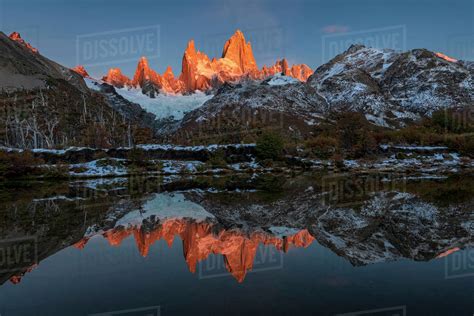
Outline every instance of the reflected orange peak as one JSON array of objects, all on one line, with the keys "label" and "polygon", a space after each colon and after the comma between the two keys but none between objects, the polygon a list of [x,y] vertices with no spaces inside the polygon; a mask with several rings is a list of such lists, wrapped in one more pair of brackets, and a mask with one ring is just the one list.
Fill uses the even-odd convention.
[{"label": "reflected orange peak", "polygon": [[[195,274],[197,264],[205,260],[212,254],[224,256],[225,269],[239,282],[243,281],[248,271],[252,269],[257,250],[259,245],[272,246],[279,251],[287,252],[291,247],[308,247],[315,239],[306,229],[290,236],[279,237],[263,231],[258,231],[248,235],[238,229],[226,230],[222,229],[217,232],[213,229],[213,223],[205,222],[197,222],[187,219],[168,219],[150,231],[141,227],[117,227],[102,234],[108,241],[111,246],[119,246],[123,240],[133,235],[139,252],[144,257],[148,256],[151,245],[160,240],[164,240],[171,247],[175,237],[179,236],[182,241],[184,256],[190,271]],[[79,242],[74,245],[81,250],[86,242]]]},{"label": "reflected orange peak", "polygon": [[460,250],[460,248],[459,247],[455,247],[453,248],[452,248],[443,252],[444,253],[439,254],[436,258],[443,258],[448,256]]},{"label": "reflected orange peak", "polygon": [[457,62],[458,60],[448,56],[442,53],[438,52],[437,51],[436,56],[437,56],[449,62]]}]

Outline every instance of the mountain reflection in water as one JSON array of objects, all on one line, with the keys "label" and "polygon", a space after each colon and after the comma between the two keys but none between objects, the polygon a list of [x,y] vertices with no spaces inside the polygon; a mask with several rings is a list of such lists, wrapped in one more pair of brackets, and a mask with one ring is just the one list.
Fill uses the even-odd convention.
[{"label": "mountain reflection in water", "polygon": [[[214,227],[215,223],[206,220],[197,222],[189,218],[171,218],[157,224],[152,228],[148,228],[133,226],[125,228],[121,227],[106,231],[100,234],[109,241],[110,246],[119,246],[125,238],[133,235],[138,250],[144,258],[148,255],[150,247],[159,240],[165,240],[170,248],[176,235],[180,237],[183,244],[184,258],[191,272],[195,274],[197,263],[206,259],[212,254],[223,255],[226,270],[239,282],[243,281],[247,272],[252,269],[257,249],[260,244],[267,246],[273,246],[279,251],[287,252],[292,247],[307,247],[315,240],[306,229],[298,232],[291,231],[292,235],[282,236],[276,236],[269,232],[257,231],[246,233],[238,229],[229,230]],[[77,249],[84,249],[89,238],[85,238],[74,245]]]},{"label": "mountain reflection in water", "polygon": [[[39,287],[41,275],[49,278],[56,270],[66,281],[65,289],[80,291],[78,275],[88,277],[91,283],[118,282],[119,277],[112,273],[138,274],[141,268],[159,265],[159,269],[142,273],[140,283],[162,278],[172,269],[182,281],[191,272],[200,279],[224,275],[233,276],[233,284],[258,291],[268,290],[263,285],[257,286],[248,274],[273,265],[285,254],[285,266],[280,265],[270,279],[287,280],[288,287],[282,291],[294,291],[297,287],[291,280],[292,276],[305,287],[321,286],[321,291],[352,284],[339,275],[321,285],[326,276],[317,274],[328,269],[320,255],[331,252],[332,260],[350,265],[349,275],[357,274],[358,267],[372,265],[375,271],[385,271],[378,279],[382,285],[393,267],[379,263],[417,261],[434,262],[433,266],[459,253],[467,260],[471,258],[466,252],[474,244],[474,182],[472,176],[466,175],[444,179],[400,182],[395,176],[387,185],[387,175],[368,176],[340,175],[329,178],[305,174],[294,177],[255,177],[251,175],[243,179],[179,179],[154,187],[153,183],[145,185],[126,179],[122,180],[27,184],[2,190],[0,232],[1,237],[0,290],[11,296],[31,289],[32,282]],[[232,286],[226,282],[222,294],[232,292]],[[402,270],[393,270],[400,277],[406,277]],[[365,280],[352,289],[365,288]],[[177,267],[183,259],[188,267]],[[423,275],[422,266],[413,270]],[[222,259],[218,268],[215,258]],[[170,250],[159,250],[166,244]],[[444,277],[445,271],[441,268],[439,275]],[[303,304],[310,304],[311,300],[303,300]],[[10,289],[12,282],[17,291]],[[271,256],[277,261],[269,262]],[[207,286],[201,283],[198,288]],[[300,260],[296,266],[294,260]]]}]

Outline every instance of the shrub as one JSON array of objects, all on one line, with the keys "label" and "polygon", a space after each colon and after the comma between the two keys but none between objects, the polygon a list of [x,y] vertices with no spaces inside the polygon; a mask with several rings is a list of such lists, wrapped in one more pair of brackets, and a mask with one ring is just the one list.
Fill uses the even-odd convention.
[{"label": "shrub", "polygon": [[474,137],[472,136],[462,136],[460,135],[455,137],[449,138],[447,142],[447,146],[452,150],[458,151],[461,155],[465,155],[474,158]]},{"label": "shrub", "polygon": [[273,160],[277,160],[281,158],[283,152],[284,144],[283,140],[280,135],[273,133],[264,133],[257,139],[256,148],[256,155],[258,159],[262,160],[269,159]]},{"label": "shrub", "polygon": [[196,166],[196,171],[199,173],[205,173],[203,172],[207,171],[207,165],[205,164],[199,164],[197,165]]},{"label": "shrub", "polygon": [[134,147],[128,153],[127,157],[129,161],[131,166],[136,167],[146,167],[147,163],[146,158],[144,153],[141,149]]},{"label": "shrub", "polygon": [[341,154],[337,153],[333,155],[331,159],[332,159],[333,162],[335,167],[339,169],[343,169],[345,167],[344,160]]},{"label": "shrub", "polygon": [[320,136],[315,137],[317,138],[312,138],[307,141],[305,145],[310,150],[312,154],[319,158],[324,159],[329,159],[334,153],[338,147],[338,143],[336,139],[332,137]]},{"label": "shrub", "polygon": [[59,179],[64,178],[68,178],[69,176],[69,167],[66,165],[55,165],[46,168],[46,172],[44,173],[44,177],[46,178]]},{"label": "shrub", "polygon": [[456,110],[452,109],[448,109],[446,110],[441,110],[437,111],[432,114],[431,120],[429,120],[424,124],[430,125],[439,132],[450,133],[456,133],[456,134],[474,132],[474,121],[472,118],[472,110],[468,109],[460,109]]},{"label": "shrub", "polygon": [[225,154],[224,150],[220,149],[219,149],[211,153],[210,157],[207,162],[207,164],[213,168],[223,168],[227,167],[227,163],[225,159]]},{"label": "shrub", "polygon": [[338,142],[343,150],[352,158],[360,158],[372,153],[376,150],[377,144],[372,130],[373,126],[369,123],[363,115],[359,113],[347,112],[349,113],[341,113],[337,118],[337,122],[336,127],[338,135]]},{"label": "shrub", "polygon": [[41,163],[41,160],[34,157],[30,151],[25,151],[20,153],[14,152],[10,153],[4,152],[0,152],[0,176],[9,177],[16,177],[25,176],[33,174],[36,170],[37,166]]},{"label": "shrub", "polygon": [[283,177],[277,176],[270,174],[261,174],[256,180],[256,188],[261,191],[273,193],[282,192],[286,179]]},{"label": "shrub", "polygon": [[105,158],[98,160],[96,164],[100,167],[108,167],[106,166],[118,167],[118,168],[123,166],[123,165],[122,161],[110,158]]}]

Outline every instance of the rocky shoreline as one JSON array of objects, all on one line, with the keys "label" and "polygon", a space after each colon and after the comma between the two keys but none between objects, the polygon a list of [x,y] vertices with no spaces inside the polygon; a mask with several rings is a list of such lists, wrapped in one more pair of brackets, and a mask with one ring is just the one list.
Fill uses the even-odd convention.
[{"label": "rocky shoreline", "polygon": [[[355,172],[393,172],[402,173],[406,176],[431,177],[443,177],[449,174],[461,173],[474,169],[474,160],[451,151],[446,147],[390,145],[381,145],[378,154],[371,158],[352,160],[315,159],[292,155],[283,155],[278,161],[257,159],[256,144],[238,144],[199,146],[152,145],[141,145],[131,148],[98,149],[73,147],[65,149],[35,149],[27,152],[42,163],[36,167],[43,171],[38,174],[36,178],[43,178],[53,170],[61,170],[62,177],[81,178],[125,177],[135,175],[213,175],[239,173],[291,173],[297,171]],[[26,153],[22,149],[2,148],[2,152],[9,154],[15,153],[19,154]]]}]

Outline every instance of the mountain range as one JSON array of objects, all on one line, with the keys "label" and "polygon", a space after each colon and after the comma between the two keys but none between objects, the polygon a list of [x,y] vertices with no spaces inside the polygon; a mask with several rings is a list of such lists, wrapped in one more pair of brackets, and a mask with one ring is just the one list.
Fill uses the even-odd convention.
[{"label": "mountain range", "polygon": [[[246,41],[242,32],[238,29],[224,45],[222,57],[218,59],[214,58],[210,59],[206,54],[196,49],[194,41],[190,39],[188,43],[182,59],[182,68],[181,73],[177,78],[169,65],[162,75],[150,68],[147,57],[140,57],[134,76],[130,79],[118,68],[111,68],[107,74],[101,79],[105,82],[120,88],[126,87],[141,88],[143,93],[152,97],[159,92],[170,93],[191,93],[195,91],[208,91],[220,87],[223,83],[239,81],[245,78],[254,79],[263,79],[279,73],[296,78],[302,81],[306,81],[313,71],[305,64],[294,65],[290,67],[286,59],[277,60],[274,65],[269,67],[265,65],[259,70],[253,54],[251,43]],[[78,66],[74,69],[82,75],[87,75],[83,66]]]},{"label": "mountain range", "polygon": [[378,49],[366,47],[362,45],[352,45],[349,49],[322,65],[304,82],[296,81],[289,77],[277,76],[261,81],[249,81],[228,84],[220,88],[213,97],[202,106],[186,114],[176,131],[187,137],[196,133],[222,135],[230,130],[255,129],[272,126],[292,134],[305,135],[312,135],[321,122],[326,122],[339,113],[354,112],[364,115],[366,120],[374,125],[391,129],[397,129],[431,116],[436,111],[444,109],[463,109],[472,107],[474,103],[474,81],[472,63],[463,61],[458,61],[448,56],[423,49],[416,49],[405,52],[400,52],[388,49]]},{"label": "mountain range", "polygon": [[[330,123],[334,113],[357,112],[363,115],[368,122],[384,128],[396,129],[430,116],[437,110],[471,107],[474,100],[474,66],[472,62],[459,61],[451,57],[424,49],[415,49],[405,52],[354,45],[313,71],[304,64],[289,66],[285,59],[279,60],[272,66],[259,68],[253,55],[251,44],[245,40],[243,33],[237,30],[224,45],[222,57],[210,59],[206,54],[197,50],[193,40],[189,41],[183,56],[181,73],[177,78],[169,66],[162,75],[151,69],[146,57],[140,58],[134,76],[130,79],[117,68],[113,68],[100,80],[91,78],[84,66],[77,66],[71,70],[44,57],[17,33],[8,36],[0,33],[0,85],[4,107],[21,108],[29,114],[20,118],[20,114],[5,110],[2,119],[6,128],[1,137],[4,146],[28,147],[80,145],[108,147],[160,140],[180,142],[184,140],[207,138],[211,135],[227,135],[237,132],[273,127],[303,136],[314,135],[315,129],[322,121]],[[185,106],[172,103],[187,98],[193,103]],[[80,129],[70,127],[79,119],[82,123]],[[165,113],[160,113],[165,108],[174,108]],[[133,91],[142,96],[131,97]]]}]

